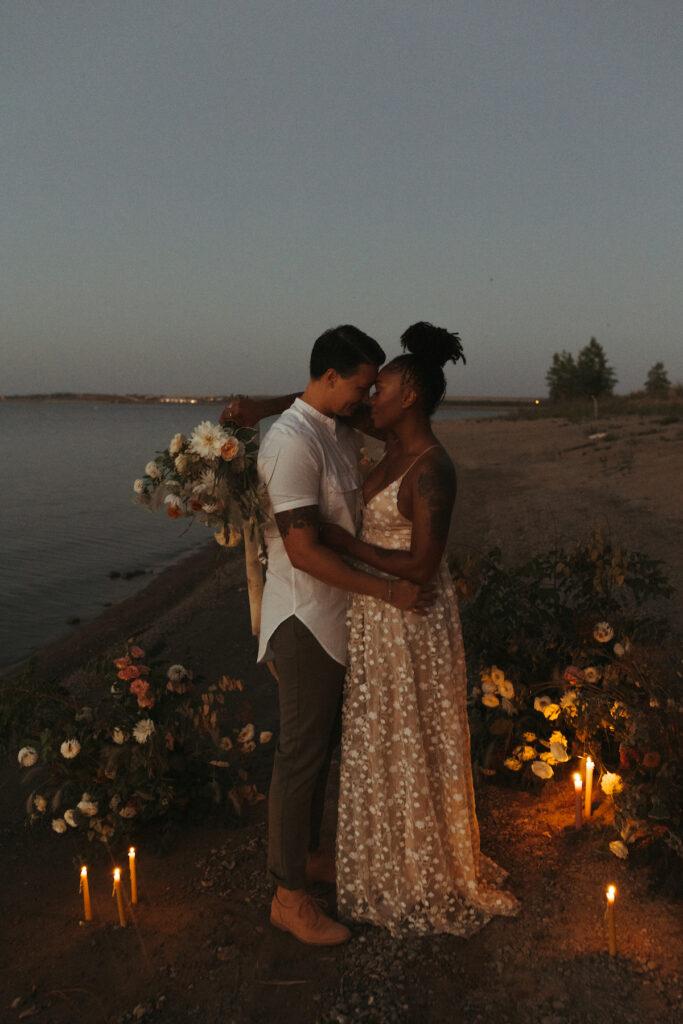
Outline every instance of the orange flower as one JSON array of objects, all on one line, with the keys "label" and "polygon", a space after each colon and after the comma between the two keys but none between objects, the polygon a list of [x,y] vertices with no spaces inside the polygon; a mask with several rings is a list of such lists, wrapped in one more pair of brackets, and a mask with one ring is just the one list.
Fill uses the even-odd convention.
[{"label": "orange flower", "polygon": [[130,655],[134,658],[140,658],[144,657],[145,653],[144,649],[135,645],[130,648]]},{"label": "orange flower", "polygon": [[190,502],[190,506],[193,511],[198,512],[202,511],[203,507],[202,502],[196,499],[192,499]]},{"label": "orange flower", "polygon": [[120,670],[118,674],[119,678],[126,680],[130,680],[138,678],[140,674],[140,671],[138,667],[134,665],[130,665]]},{"label": "orange flower", "polygon": [[657,752],[650,751],[644,754],[642,762],[643,766],[649,768],[655,768],[659,766],[661,762],[661,755]]},{"label": "orange flower", "polygon": [[113,663],[117,668],[122,669],[130,665],[131,661],[130,657],[127,656],[115,659]]},{"label": "orange flower", "polygon": [[170,518],[175,519],[182,517],[183,513],[181,507],[174,505],[169,505],[167,509],[167,513]]}]

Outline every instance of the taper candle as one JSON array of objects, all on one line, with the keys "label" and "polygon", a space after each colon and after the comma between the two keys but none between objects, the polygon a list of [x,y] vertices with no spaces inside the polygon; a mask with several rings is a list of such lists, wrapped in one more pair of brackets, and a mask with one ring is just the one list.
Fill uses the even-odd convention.
[{"label": "taper candle", "polygon": [[121,890],[120,875],[120,869],[116,868],[114,871],[114,880],[113,895],[116,898],[119,917],[119,922],[121,927],[126,927],[127,924],[124,912]]},{"label": "taper candle", "polygon": [[575,827],[578,831],[582,826],[582,781],[579,773],[574,773],[573,777],[575,792]]},{"label": "taper candle", "polygon": [[79,891],[82,892],[84,908],[84,917],[85,921],[91,921],[92,917],[91,902],[90,897],[87,871],[87,867],[83,864],[80,874],[80,886]]},{"label": "taper candle", "polygon": [[616,944],[615,909],[614,905],[616,889],[612,884],[607,888],[607,904],[606,913],[608,936],[609,954],[614,957],[617,951]]},{"label": "taper candle", "polygon": [[592,807],[592,787],[594,763],[589,755],[586,759],[585,777],[586,775],[585,796],[585,815],[586,819],[590,818]]},{"label": "taper candle", "polygon": [[138,900],[136,870],[136,860],[135,862],[136,852],[135,847],[130,847],[128,854],[130,879],[131,899],[131,904],[137,904]]}]

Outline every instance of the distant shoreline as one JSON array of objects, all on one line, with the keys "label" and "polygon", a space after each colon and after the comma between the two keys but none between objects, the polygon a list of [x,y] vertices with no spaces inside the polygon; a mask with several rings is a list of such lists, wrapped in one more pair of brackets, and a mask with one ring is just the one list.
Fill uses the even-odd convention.
[{"label": "distant shoreline", "polygon": [[[161,405],[225,404],[234,396],[230,395],[196,395],[186,396],[78,393],[53,393],[49,394],[0,395],[0,402],[94,402],[116,404]],[[538,399],[526,397],[463,397],[447,396],[440,405],[447,407],[478,407],[534,405]],[[273,396],[265,395],[252,397],[268,398]]]}]

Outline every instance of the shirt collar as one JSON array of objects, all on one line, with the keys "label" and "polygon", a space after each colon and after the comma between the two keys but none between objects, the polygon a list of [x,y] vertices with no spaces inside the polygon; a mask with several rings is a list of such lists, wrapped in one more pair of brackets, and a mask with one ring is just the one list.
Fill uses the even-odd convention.
[{"label": "shirt collar", "polygon": [[330,417],[325,414],[320,412],[304,401],[300,398],[296,398],[293,405],[297,412],[306,418],[317,422],[331,433],[337,436],[338,419],[334,416]]}]

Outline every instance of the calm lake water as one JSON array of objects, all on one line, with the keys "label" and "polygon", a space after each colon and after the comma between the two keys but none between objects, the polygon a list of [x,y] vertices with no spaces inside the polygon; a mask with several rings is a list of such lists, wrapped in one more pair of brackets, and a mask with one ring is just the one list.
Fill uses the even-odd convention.
[{"label": "calm lake water", "polygon": [[[201,420],[218,421],[219,405],[138,405],[77,402],[0,402],[0,463],[4,487],[0,511],[0,669],[8,667],[71,629],[65,622],[68,618],[92,619],[109,604],[119,602],[150,582],[151,576],[194,551],[211,539],[211,531],[183,520],[173,521],[161,512],[152,514],[133,503],[132,481],[143,474],[146,462],[166,446],[176,431],[190,432]],[[500,415],[505,409],[440,409],[436,418],[477,418]],[[132,580],[110,579],[109,572],[145,571]]]}]

